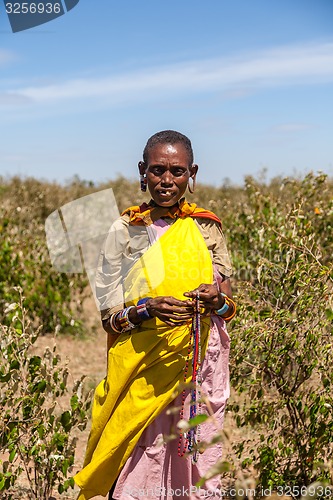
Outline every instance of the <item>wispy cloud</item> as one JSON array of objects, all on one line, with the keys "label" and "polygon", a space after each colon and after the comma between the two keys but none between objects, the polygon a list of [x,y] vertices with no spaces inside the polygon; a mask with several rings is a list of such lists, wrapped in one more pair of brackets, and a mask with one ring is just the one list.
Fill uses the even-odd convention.
[{"label": "wispy cloud", "polygon": [[295,133],[302,132],[306,130],[310,130],[314,128],[313,125],[311,125],[307,123],[285,123],[283,124],[277,125],[273,130],[274,133],[279,132],[288,134],[291,133]]},{"label": "wispy cloud", "polygon": [[239,55],[234,57],[192,61],[180,64],[147,68],[143,70],[116,76],[90,79],[84,78],[77,78],[66,81],[59,81],[51,85],[37,86],[29,86],[13,89],[8,89],[4,92],[13,99],[20,97],[36,103],[50,104],[62,101],[75,101],[84,99],[95,100],[103,99],[106,104],[141,101],[149,98],[162,96],[166,98],[169,94],[176,95],[216,91],[224,91],[226,98],[235,97],[242,94],[242,89],[253,90],[264,87],[273,87],[300,84],[315,84],[325,82],[333,82],[333,42],[329,43],[317,43],[279,47],[264,51]]},{"label": "wispy cloud", "polygon": [[11,51],[3,49],[0,48],[0,66],[2,66],[15,59],[17,59],[16,58],[15,54]]}]

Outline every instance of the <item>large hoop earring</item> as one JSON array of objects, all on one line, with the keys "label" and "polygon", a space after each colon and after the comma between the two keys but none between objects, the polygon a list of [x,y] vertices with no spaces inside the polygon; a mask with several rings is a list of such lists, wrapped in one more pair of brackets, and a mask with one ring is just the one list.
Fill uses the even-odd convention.
[{"label": "large hoop earring", "polygon": [[140,188],[142,192],[146,192],[147,190],[147,178],[146,174],[142,174],[141,176],[140,174]]},{"label": "large hoop earring", "polygon": [[[188,181],[188,189],[191,194],[193,194],[195,190],[196,181],[195,177],[193,178],[190,177]],[[192,180],[192,185],[191,187],[190,180],[191,178]]]}]

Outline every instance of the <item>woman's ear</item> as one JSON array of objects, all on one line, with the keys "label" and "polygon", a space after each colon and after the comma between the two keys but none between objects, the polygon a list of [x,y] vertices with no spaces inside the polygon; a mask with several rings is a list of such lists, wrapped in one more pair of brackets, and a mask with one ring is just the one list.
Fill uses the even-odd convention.
[{"label": "woman's ear", "polygon": [[146,192],[147,188],[147,179],[146,170],[147,168],[145,162],[141,161],[138,164],[139,171],[140,175],[140,188],[142,192]]},{"label": "woman's ear", "polygon": [[189,168],[190,172],[190,176],[194,181],[196,176],[197,175],[198,169],[199,168],[197,164],[192,164]]},{"label": "woman's ear", "polygon": [[[189,167],[190,175],[188,181],[188,189],[191,194],[193,194],[195,190],[196,180],[196,175],[198,170],[198,166],[197,164],[193,164]],[[191,186],[190,179],[192,179],[192,184]]]},{"label": "woman's ear", "polygon": [[144,175],[146,171],[147,167],[145,163],[146,162],[140,161],[138,163],[138,167],[140,175]]}]

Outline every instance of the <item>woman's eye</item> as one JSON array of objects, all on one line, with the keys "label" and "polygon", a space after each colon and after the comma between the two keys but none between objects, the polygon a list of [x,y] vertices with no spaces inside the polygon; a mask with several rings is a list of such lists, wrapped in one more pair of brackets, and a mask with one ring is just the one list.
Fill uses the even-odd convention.
[{"label": "woman's eye", "polygon": [[162,174],[163,173],[163,169],[159,167],[154,167],[152,170],[152,172],[154,175],[158,175],[157,176]]},{"label": "woman's eye", "polygon": [[177,176],[182,176],[184,175],[186,171],[183,169],[177,169],[174,171],[174,175]]}]

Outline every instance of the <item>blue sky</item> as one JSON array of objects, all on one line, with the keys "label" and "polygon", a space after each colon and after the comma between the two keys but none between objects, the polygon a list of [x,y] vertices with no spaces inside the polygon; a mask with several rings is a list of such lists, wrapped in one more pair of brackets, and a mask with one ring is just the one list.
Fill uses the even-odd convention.
[{"label": "blue sky", "polygon": [[116,178],[120,174],[134,179],[137,174],[137,165],[147,138],[157,131],[172,128],[190,136],[199,168],[198,181],[219,185],[227,178],[240,185],[247,174],[258,176],[265,168],[268,178],[278,175],[291,175],[320,170],[333,175],[333,0],[168,0],[121,0],[80,0],[77,6],[65,15],[39,27],[13,34],[2,3],[0,3],[0,175],[31,176],[63,182],[75,175],[97,182]]}]

